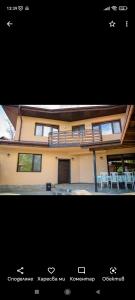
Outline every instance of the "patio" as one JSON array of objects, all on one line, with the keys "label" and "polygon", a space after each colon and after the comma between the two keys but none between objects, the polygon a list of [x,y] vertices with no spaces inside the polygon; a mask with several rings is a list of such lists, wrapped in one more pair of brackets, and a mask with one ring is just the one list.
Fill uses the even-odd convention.
[{"label": "patio", "polygon": [[128,189],[122,188],[118,189],[114,187],[115,188],[111,189],[107,187],[103,187],[102,191],[99,185],[98,186],[98,190],[99,191],[95,192],[95,186],[94,184],[84,183],[76,183],[74,184],[63,184],[55,185],[52,189],[51,191],[46,191],[46,186],[44,185],[30,186],[0,186],[0,195],[50,195],[135,195],[135,190],[131,189],[128,185]]}]

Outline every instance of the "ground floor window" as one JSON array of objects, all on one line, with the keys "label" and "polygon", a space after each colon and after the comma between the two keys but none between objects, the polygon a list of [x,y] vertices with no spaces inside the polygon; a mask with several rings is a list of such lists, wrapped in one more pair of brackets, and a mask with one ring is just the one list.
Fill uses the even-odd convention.
[{"label": "ground floor window", "polygon": [[108,169],[109,173],[112,172],[116,172],[120,173],[127,172],[135,172],[135,154],[123,154],[119,155],[111,155],[107,156],[108,165]]},{"label": "ground floor window", "polygon": [[41,172],[41,167],[42,155],[38,154],[24,154],[20,153],[22,154],[18,154],[18,158],[17,171],[20,172]]}]

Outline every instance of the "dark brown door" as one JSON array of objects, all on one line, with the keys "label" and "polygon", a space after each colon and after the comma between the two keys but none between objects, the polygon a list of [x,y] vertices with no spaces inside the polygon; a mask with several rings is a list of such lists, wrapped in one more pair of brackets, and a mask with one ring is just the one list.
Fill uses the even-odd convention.
[{"label": "dark brown door", "polygon": [[59,184],[64,183],[70,183],[70,160],[59,160],[58,163],[58,182]]}]

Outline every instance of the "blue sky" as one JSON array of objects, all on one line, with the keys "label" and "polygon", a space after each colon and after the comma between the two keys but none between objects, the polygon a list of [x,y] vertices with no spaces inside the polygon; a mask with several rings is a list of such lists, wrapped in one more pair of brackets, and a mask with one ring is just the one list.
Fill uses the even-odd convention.
[{"label": "blue sky", "polygon": [[[1,105],[0,106],[0,137],[3,136],[10,138],[8,137],[10,137],[7,131],[8,125],[7,120],[6,122],[7,118],[7,117]],[[29,106],[35,106],[51,109],[56,109],[62,107],[67,107],[67,105],[26,105]],[[77,106],[98,106],[96,105],[79,105]],[[71,107],[76,107],[77,105],[72,105],[68,105],[68,107],[73,106]]]},{"label": "blue sky", "polygon": [[0,138],[1,136],[10,137],[8,133],[7,132],[8,125],[6,119],[7,121],[7,117],[3,109],[2,108],[1,104],[0,107]]}]

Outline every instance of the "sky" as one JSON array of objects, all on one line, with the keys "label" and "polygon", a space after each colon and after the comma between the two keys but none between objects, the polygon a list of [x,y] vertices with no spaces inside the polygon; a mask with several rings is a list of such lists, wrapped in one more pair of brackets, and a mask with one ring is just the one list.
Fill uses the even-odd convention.
[{"label": "sky", "polygon": [[[7,117],[1,105],[0,106],[0,137],[3,136],[8,137],[6,138],[10,138],[10,136],[7,131],[8,125],[7,121]],[[55,109],[67,107],[76,107],[77,105],[28,105],[26,106],[36,106],[49,109]],[[79,107],[94,106],[98,106],[96,105],[78,105],[79,106]]]}]

